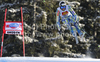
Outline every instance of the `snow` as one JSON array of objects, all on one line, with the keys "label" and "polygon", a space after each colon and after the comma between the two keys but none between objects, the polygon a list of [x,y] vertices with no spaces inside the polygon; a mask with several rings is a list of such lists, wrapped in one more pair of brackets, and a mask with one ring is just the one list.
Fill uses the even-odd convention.
[{"label": "snow", "polygon": [[97,16],[96,19],[100,19],[100,16]]},{"label": "snow", "polygon": [[41,12],[45,15],[44,16],[46,21],[47,21],[47,13],[44,11]]},{"label": "snow", "polygon": [[15,13],[21,10],[19,9],[14,9],[12,8],[7,11],[14,13]]},{"label": "snow", "polygon": [[78,16],[80,20],[84,20],[84,17]]},{"label": "snow", "polygon": [[[32,43],[33,41],[33,39],[27,36],[24,36],[25,42],[28,43]],[[22,40],[23,37],[21,36],[16,36],[18,39]]]},{"label": "snow", "polygon": [[76,58],[55,58],[51,57],[53,58],[49,57],[2,57],[1,59],[0,57],[0,62],[92,62],[90,61],[95,62],[100,62],[100,59],[95,59],[87,58],[89,59],[85,58],[81,58],[77,59],[78,58],[74,59]]},{"label": "snow", "polygon": [[10,7],[16,4],[16,3],[11,4],[13,3],[3,3],[0,5],[0,9],[3,9],[1,10],[5,9],[6,6],[9,6]]},{"label": "snow", "polygon": [[73,7],[76,5],[80,5],[80,3],[76,1],[71,2],[67,1],[65,2],[69,3],[67,4]]}]

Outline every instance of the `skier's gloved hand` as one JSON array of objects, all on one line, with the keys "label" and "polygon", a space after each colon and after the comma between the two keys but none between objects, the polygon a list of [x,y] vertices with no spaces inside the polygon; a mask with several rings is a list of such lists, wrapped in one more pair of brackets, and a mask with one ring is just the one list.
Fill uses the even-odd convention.
[{"label": "skier's gloved hand", "polygon": [[77,21],[77,16],[73,16],[75,21]]},{"label": "skier's gloved hand", "polygon": [[76,22],[74,23],[78,25],[80,23],[78,21],[74,21]]}]

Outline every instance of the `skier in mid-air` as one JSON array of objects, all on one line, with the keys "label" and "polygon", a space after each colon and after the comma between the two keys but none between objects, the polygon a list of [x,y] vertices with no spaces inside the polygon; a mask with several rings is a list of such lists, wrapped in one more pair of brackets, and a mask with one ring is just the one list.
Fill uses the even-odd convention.
[{"label": "skier in mid-air", "polygon": [[[79,19],[77,15],[71,7],[72,6],[66,5],[66,2],[64,1],[60,1],[59,3],[59,7],[57,8],[56,15],[56,22],[59,33],[61,34],[61,27],[60,22],[60,18],[61,16],[61,21],[66,25],[67,25],[68,28],[73,36],[75,37],[75,33],[71,25],[72,24],[73,24],[77,31],[80,37],[81,38],[83,38],[84,35],[81,31],[78,25],[79,23]],[[81,40],[81,41],[82,41],[83,40]]]}]

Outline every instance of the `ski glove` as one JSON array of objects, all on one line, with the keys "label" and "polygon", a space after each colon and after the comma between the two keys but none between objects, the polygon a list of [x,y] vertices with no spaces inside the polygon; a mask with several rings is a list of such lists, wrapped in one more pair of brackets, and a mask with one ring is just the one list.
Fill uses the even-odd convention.
[{"label": "ski glove", "polygon": [[77,21],[74,23],[78,25],[80,23]]}]

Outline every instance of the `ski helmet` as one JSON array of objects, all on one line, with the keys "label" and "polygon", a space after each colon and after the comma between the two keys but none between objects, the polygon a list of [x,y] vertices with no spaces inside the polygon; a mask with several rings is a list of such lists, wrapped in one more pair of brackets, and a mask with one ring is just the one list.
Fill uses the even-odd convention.
[{"label": "ski helmet", "polygon": [[66,2],[64,1],[60,1],[59,4],[59,6],[65,6],[66,4]]}]

